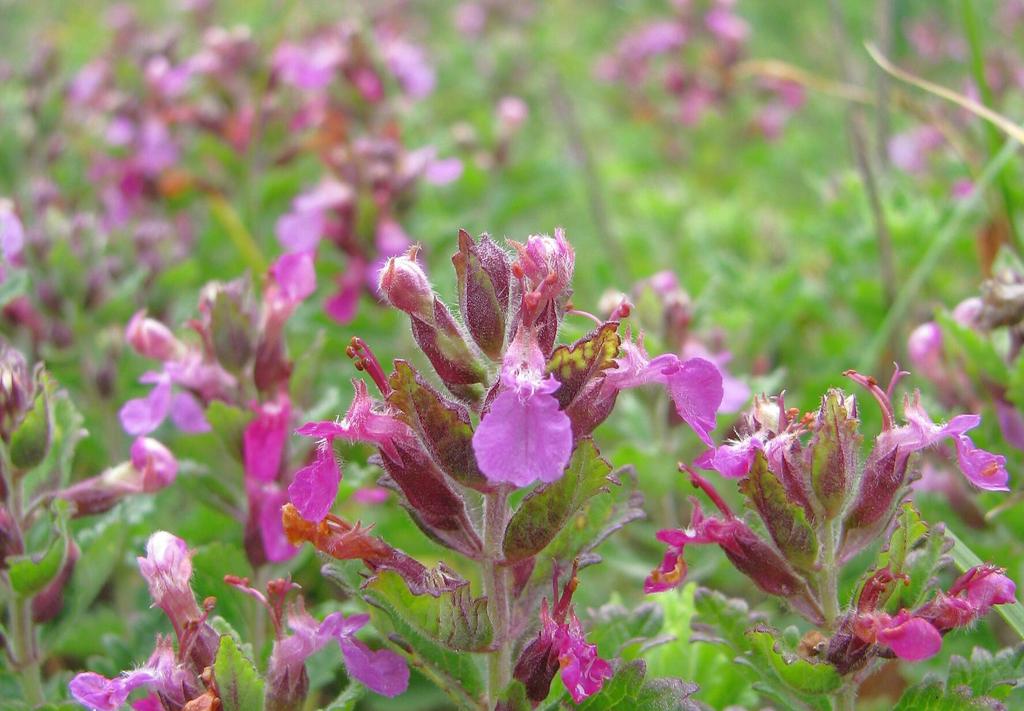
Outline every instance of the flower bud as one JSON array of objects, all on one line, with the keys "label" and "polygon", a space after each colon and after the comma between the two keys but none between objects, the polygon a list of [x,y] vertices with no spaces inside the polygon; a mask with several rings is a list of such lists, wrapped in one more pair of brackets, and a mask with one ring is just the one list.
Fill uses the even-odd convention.
[{"label": "flower bud", "polygon": [[406,313],[429,320],[433,319],[434,292],[426,274],[417,262],[418,246],[413,246],[403,255],[389,258],[379,274],[379,292],[391,305]]},{"label": "flower bud", "polygon": [[943,349],[943,338],[941,328],[933,320],[922,324],[915,328],[908,339],[907,348],[908,355],[914,368],[930,378],[940,373],[941,362]]},{"label": "flower bud", "polygon": [[807,461],[812,489],[826,519],[831,519],[838,515],[848,495],[848,490],[856,479],[857,459],[861,438],[859,434],[855,399],[847,397],[839,390],[831,389],[823,399],[816,419],[812,427],[813,437],[806,452]]},{"label": "flower bud", "polygon": [[125,338],[129,345],[139,354],[145,357],[160,361],[172,360],[183,352],[184,346],[162,322],[147,317],[145,310],[140,310],[130,320],[125,331]]},{"label": "flower bud", "polygon": [[465,230],[459,230],[459,252],[452,257],[458,280],[460,310],[467,328],[473,339],[485,354],[493,360],[500,360],[505,339],[506,323],[509,301],[511,270],[508,255],[485,234],[477,244]]},{"label": "flower bud", "polygon": [[247,364],[253,353],[253,346],[250,330],[253,322],[248,313],[243,302],[244,295],[239,295],[225,289],[217,291],[212,302],[210,333],[214,351],[218,361],[229,371],[238,372]]},{"label": "flower bud", "polygon": [[845,561],[876,539],[888,525],[905,482],[909,457],[893,444],[890,437],[884,432],[877,438],[875,446],[866,461],[856,497],[845,516],[843,523],[843,536],[840,548],[840,560]]},{"label": "flower bud", "polygon": [[46,376],[37,365],[36,376],[39,387],[35,388],[36,392],[34,402],[10,436],[9,454],[11,462],[17,469],[28,470],[40,464],[49,450],[51,438],[51,421]]},{"label": "flower bud", "polygon": [[20,555],[24,553],[24,548],[21,536],[13,518],[8,510],[5,506],[0,505],[0,570],[6,568],[6,559],[11,556]]},{"label": "flower bud", "polygon": [[130,451],[132,465],[141,475],[141,492],[150,493],[159,490],[169,485],[175,480],[178,468],[178,463],[175,457],[163,444],[156,440],[148,437],[139,437],[134,441]]},{"label": "flower bud", "polygon": [[13,432],[32,403],[33,385],[25,359],[20,352],[10,347],[5,343],[0,343],[0,438],[9,443]]}]

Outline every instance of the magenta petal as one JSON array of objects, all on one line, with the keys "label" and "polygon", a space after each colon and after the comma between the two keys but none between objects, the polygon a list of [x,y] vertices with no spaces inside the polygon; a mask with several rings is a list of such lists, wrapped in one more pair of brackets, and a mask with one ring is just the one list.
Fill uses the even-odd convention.
[{"label": "magenta petal", "polygon": [[316,287],[316,276],[314,266],[314,255],[312,251],[303,251],[287,253],[278,258],[270,268],[270,272],[285,298],[292,302],[302,301],[313,293]]},{"label": "magenta petal", "polygon": [[284,531],[281,514],[281,509],[288,500],[288,494],[284,491],[274,487],[260,503],[261,508],[259,514],[261,539],[267,560],[272,563],[279,563],[290,559],[300,550],[289,542]]},{"label": "magenta petal", "polygon": [[300,211],[287,213],[278,219],[275,230],[278,240],[285,249],[290,252],[307,252],[315,250],[323,234],[325,227],[325,221],[323,213],[319,211]]},{"label": "magenta petal", "polygon": [[354,678],[376,693],[388,697],[394,697],[407,691],[410,676],[407,664],[398,654],[389,650],[372,651],[359,640],[342,635],[339,640],[347,671]]},{"label": "magenta petal", "polygon": [[552,395],[539,392],[525,398],[513,390],[506,390],[496,398],[473,435],[472,444],[481,470],[491,482],[508,482],[520,487],[528,485],[536,481],[553,482],[561,477],[572,451],[571,420],[559,408],[558,402]]},{"label": "magenta petal", "polygon": [[165,379],[157,384],[146,397],[130,400],[120,409],[119,416],[123,428],[127,433],[135,436],[148,434],[155,431],[167,416],[171,406],[171,386],[170,381]]},{"label": "magenta petal", "polygon": [[425,182],[435,185],[445,185],[456,180],[462,175],[463,169],[463,165],[461,160],[457,158],[446,158],[448,159],[433,160],[427,166],[424,175]]},{"label": "magenta petal", "polygon": [[341,474],[330,445],[328,444],[318,450],[315,461],[297,471],[293,480],[288,489],[289,498],[304,519],[317,522],[321,521],[330,510],[337,495]]},{"label": "magenta petal", "polygon": [[365,275],[365,269],[361,262],[356,265],[351,265],[337,280],[338,291],[325,302],[324,308],[329,317],[341,324],[346,324],[353,319],[357,310],[359,298]]},{"label": "magenta petal", "polygon": [[285,396],[283,400],[265,403],[257,409],[256,417],[246,426],[243,435],[243,456],[245,472],[248,477],[261,482],[269,482],[276,479],[280,466],[286,440],[289,432],[290,404]]},{"label": "magenta petal", "polygon": [[747,475],[752,467],[758,450],[762,449],[762,442],[755,437],[749,437],[738,442],[723,445],[705,455],[701,456],[695,463],[705,469],[712,469],[729,478],[741,478]]},{"label": "magenta petal", "polygon": [[116,711],[123,706],[131,692],[137,688],[153,682],[156,678],[149,671],[140,669],[109,680],[98,674],[89,672],[76,675],[69,684],[69,692],[79,703],[97,711]]},{"label": "magenta petal", "polygon": [[1005,467],[1005,457],[991,453],[976,447],[968,436],[962,434],[954,437],[959,465],[966,478],[973,484],[979,488],[996,491],[1008,491],[1008,473]]},{"label": "magenta petal", "polygon": [[709,433],[716,425],[715,414],[722,402],[724,392],[722,377],[717,367],[709,361],[702,358],[691,358],[663,371],[667,377],[666,386],[680,416],[708,446],[714,446]]},{"label": "magenta petal", "polygon": [[170,412],[172,421],[179,430],[192,434],[198,434],[211,431],[211,427],[205,416],[204,408],[196,398],[190,393],[178,393],[171,399]]},{"label": "magenta petal", "polygon": [[896,618],[897,624],[878,631],[878,641],[890,647],[897,657],[909,661],[918,661],[930,658],[941,650],[942,638],[938,630],[928,621],[921,618],[901,616]]}]

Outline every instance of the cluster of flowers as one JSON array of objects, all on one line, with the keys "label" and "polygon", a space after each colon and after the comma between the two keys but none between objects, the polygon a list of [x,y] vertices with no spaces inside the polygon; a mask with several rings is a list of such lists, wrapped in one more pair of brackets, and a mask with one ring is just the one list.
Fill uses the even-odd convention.
[{"label": "cluster of flowers", "polygon": [[[842,676],[860,669],[872,658],[897,657],[915,662],[938,653],[943,633],[970,625],[996,605],[1014,602],[1014,584],[998,569],[987,564],[967,571],[952,587],[929,600],[900,597],[896,590],[900,582],[924,590],[932,584],[937,560],[925,570],[911,566],[909,550],[924,540],[903,541],[904,550],[881,556],[876,568],[863,576],[853,605],[845,612],[840,606],[837,587],[840,572],[861,550],[874,543],[887,541],[897,516],[917,516],[913,509],[901,506],[917,474],[911,464],[913,454],[951,440],[961,472],[978,488],[1007,491],[1008,476],[1004,458],[976,447],[966,432],[980,424],[978,415],[959,415],[942,425],[933,422],[921,405],[919,392],[905,400],[905,424],[897,425],[891,398],[902,372],[897,371],[886,391],[874,379],[849,370],[846,375],[869,391],[882,409],[883,426],[865,460],[861,461],[858,409],[855,398],[834,388],[823,397],[818,411],[801,417],[796,409],[787,410],[782,399],[759,398],[739,429],[740,438],[704,453],[695,464],[738,481],[747,506],[759,519],[772,540],[766,540],[730,508],[708,480],[685,464],[692,481],[717,507],[721,516],[706,515],[696,499],[688,528],[661,531],[657,538],[669,546],[661,564],[649,575],[644,588],[652,594],[679,586],[686,574],[685,547],[691,545],[717,544],[736,568],[766,593],[785,599],[794,610],[823,630],[809,654],[833,665]],[[928,532],[942,544],[941,528]]]},{"label": "cluster of flowers", "polygon": [[[673,0],[670,15],[632,30],[621,39],[613,52],[599,60],[596,72],[601,79],[621,83],[630,93],[631,105],[670,122],[690,126],[698,124],[711,112],[721,110],[735,100],[738,84],[735,69],[743,58],[750,34],[750,26],[736,11],[736,0]],[[791,116],[804,104],[804,92],[800,85],[788,80],[763,78],[757,86],[760,107],[753,120],[753,128],[766,139],[778,138]]]},{"label": "cluster of flowers", "polygon": [[161,369],[145,372],[139,381],[153,386],[146,396],[126,402],[119,412],[123,429],[134,436],[153,433],[168,417],[184,433],[199,433],[211,430],[205,411],[214,402],[238,409],[239,414],[250,410],[235,457],[244,468],[246,549],[253,566],[286,560],[297,552],[285,538],[279,518],[293,470],[289,462],[287,440],[293,427],[290,391],[292,364],[288,357],[283,332],[287,321],[301,302],[315,292],[316,282],[312,253],[284,254],[270,267],[259,303],[253,298],[252,287],[245,279],[207,285],[200,294],[198,317],[187,322],[195,337],[187,342],[177,337],[166,325],[139,312],[129,321],[124,338],[138,354],[161,363]]},{"label": "cluster of flowers", "polygon": [[[90,671],[78,674],[69,683],[71,694],[80,704],[97,711],[116,711],[124,706],[132,692],[142,688],[150,693],[130,704],[137,711],[211,710],[219,708],[220,687],[229,680],[217,678],[213,670],[222,641],[208,620],[216,602],[208,597],[201,608],[189,583],[192,576],[191,554],[184,540],[162,530],[149,537],[145,557],[138,557],[139,570],[146,580],[154,606],[161,608],[173,627],[177,645],[168,637],[158,636],[153,652],[145,664],[111,679]],[[286,579],[270,580],[265,594],[249,586],[247,580],[228,575],[225,581],[258,600],[269,614],[276,635],[265,673],[264,709],[301,709],[308,693],[309,681],[305,667],[306,659],[333,641],[339,644],[348,674],[374,692],[391,698],[406,691],[410,673],[404,660],[392,650],[372,650],[354,635],[368,622],[368,615],[345,616],[340,612],[332,612],[319,621],[307,612],[301,596],[288,603],[287,598],[298,586]]]},{"label": "cluster of flowers", "polygon": [[[380,483],[397,491],[414,522],[427,536],[476,563],[487,582],[487,608],[494,637],[469,651],[500,655],[506,682],[510,675],[524,684],[532,702],[543,700],[559,667],[567,689],[577,702],[598,691],[612,669],[584,639],[582,625],[569,606],[577,582],[575,567],[565,590],[536,611],[537,592],[549,579],[539,573],[564,566],[600,541],[584,541],[551,565],[538,556],[569,522],[568,512],[550,516],[533,508],[559,496],[559,486],[582,486],[577,459],[602,463],[589,434],[611,413],[619,390],[656,382],[667,389],[681,418],[708,444],[723,390],[718,369],[708,360],[665,355],[650,359],[639,345],[627,340],[622,358],[616,321],[605,322],[574,344],[556,346],[556,333],[568,307],[575,256],[560,230],[553,236],[530,236],[525,244],[514,243],[515,261],[486,235],[476,240],[462,231],[454,261],[458,280],[461,323],[434,292],[414,250],[389,260],[380,275],[380,291],[390,304],[409,315],[416,343],[451,396],[442,395],[405,360],[396,360],[390,375],[361,340],[353,340],[352,354],[379,391],[381,399],[372,399],[364,383],[356,382],[356,396],[344,419],[305,424],[298,433],[319,440],[317,460],[297,473],[289,489],[292,505],[285,508],[285,530],[294,542],[308,541],[334,559],[361,559],[372,571],[397,570],[413,595],[452,593],[468,584],[446,566],[432,573],[380,540],[329,513],[337,494],[340,472],[332,445],[335,438],[374,444],[386,475]],[[539,484],[510,515],[506,498],[514,489]],[[475,524],[467,504],[484,499],[484,522]],[[534,640],[520,644],[538,620],[542,626]],[[600,490],[617,482],[602,475]],[[513,666],[511,650],[522,650]],[[569,502],[552,500],[551,506],[566,506]],[[471,413],[481,418],[473,428]]]}]

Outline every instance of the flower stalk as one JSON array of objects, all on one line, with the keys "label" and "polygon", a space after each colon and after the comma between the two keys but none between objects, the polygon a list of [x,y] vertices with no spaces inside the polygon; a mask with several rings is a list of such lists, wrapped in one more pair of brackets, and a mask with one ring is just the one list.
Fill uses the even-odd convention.
[{"label": "flower stalk", "polygon": [[506,568],[503,564],[503,540],[508,518],[508,490],[501,486],[497,491],[486,495],[484,530],[484,587],[493,634],[494,651],[488,657],[487,691],[489,708],[493,708],[502,692],[511,680],[512,668],[510,630],[510,602]]}]

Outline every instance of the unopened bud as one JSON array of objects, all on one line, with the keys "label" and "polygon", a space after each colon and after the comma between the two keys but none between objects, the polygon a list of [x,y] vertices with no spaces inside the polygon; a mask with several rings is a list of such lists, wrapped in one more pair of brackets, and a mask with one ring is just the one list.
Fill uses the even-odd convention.
[{"label": "unopened bud", "polygon": [[132,465],[141,475],[141,491],[149,493],[163,488],[174,482],[178,469],[178,462],[174,456],[163,444],[156,440],[148,437],[139,437],[134,442],[131,448],[131,459]]},{"label": "unopened bud", "polygon": [[379,292],[391,305],[406,313],[430,320],[433,315],[434,293],[428,278],[416,259],[419,247],[413,245],[406,254],[390,258],[380,272],[379,281]]},{"label": "unopened bud", "polygon": [[50,447],[51,435],[50,411],[46,375],[37,367],[37,381],[39,385],[31,409],[26,412],[21,422],[11,434],[9,452],[11,463],[20,470],[28,470],[40,464],[44,459]]},{"label": "unopened bud", "polygon": [[172,360],[184,350],[184,346],[162,322],[147,317],[144,309],[134,315],[127,325],[125,332],[126,341],[136,352],[145,357],[160,361]]},{"label": "unopened bud", "polygon": [[4,343],[0,343],[0,436],[8,443],[13,432],[32,403],[33,385],[27,364],[21,353]]},{"label": "unopened bud", "polygon": [[841,391],[833,389],[824,397],[812,429],[814,434],[807,451],[807,461],[809,466],[812,489],[825,517],[830,520],[839,514],[848,495],[848,490],[856,479],[857,455],[860,445],[859,425],[854,398],[845,396]]},{"label": "unopened bud", "polygon": [[504,343],[509,304],[511,269],[509,257],[495,242],[483,234],[477,243],[465,230],[459,230],[459,252],[452,257],[458,280],[460,310],[470,335],[485,354],[493,360],[501,360]]},{"label": "unopened bud", "polygon": [[244,368],[253,354],[252,339],[249,332],[253,322],[237,295],[225,290],[217,292],[212,304],[211,323],[211,337],[215,354],[219,363],[230,371],[237,372]]}]

